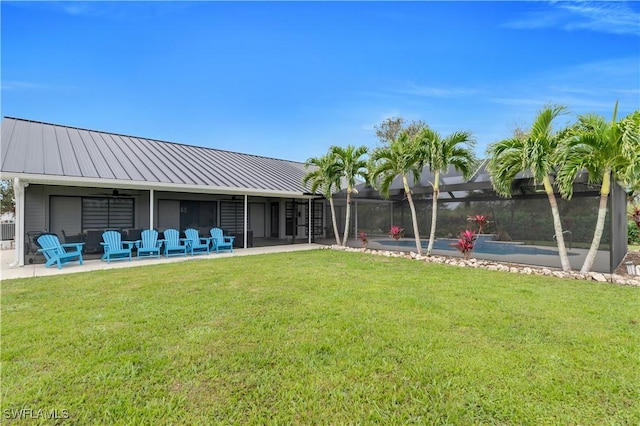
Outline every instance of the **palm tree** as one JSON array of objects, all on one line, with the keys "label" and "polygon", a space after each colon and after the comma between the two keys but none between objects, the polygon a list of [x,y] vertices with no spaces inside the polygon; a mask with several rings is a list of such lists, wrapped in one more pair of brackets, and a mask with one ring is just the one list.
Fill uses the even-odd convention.
[{"label": "palm tree", "polygon": [[352,193],[357,193],[356,187],[356,176],[367,177],[367,161],[361,157],[368,153],[368,148],[365,146],[356,147],[349,144],[346,148],[335,146],[330,146],[330,151],[334,158],[338,172],[345,181],[346,187],[346,218],[342,245],[346,246],[349,234],[349,230],[351,210],[351,199]]},{"label": "palm tree", "polygon": [[616,101],[611,122],[607,122],[602,116],[591,114],[582,115],[578,117],[578,123],[569,132],[569,136],[564,140],[560,150],[561,166],[558,172],[557,183],[561,193],[567,198],[571,199],[573,192],[573,183],[577,175],[585,169],[588,173],[588,182],[600,184],[600,200],[595,229],[591,245],[580,272],[584,274],[591,270],[599,247],[605,223],[608,196],[611,191],[611,179],[632,185],[633,173],[640,165],[639,161],[640,143],[640,113],[631,114],[621,121],[616,121],[618,105]]},{"label": "palm tree", "polygon": [[431,255],[434,243],[437,219],[437,205],[439,193],[440,174],[447,172],[451,165],[458,171],[462,173],[464,178],[468,179],[475,170],[477,162],[473,149],[475,145],[470,132],[456,132],[444,138],[439,133],[428,127],[424,127],[416,136],[416,141],[419,146],[421,163],[427,166],[434,176],[433,182],[430,182],[433,188],[432,205],[432,214],[431,227],[427,255]]},{"label": "palm tree", "polygon": [[550,176],[555,168],[554,162],[559,142],[559,133],[553,132],[552,122],[558,116],[567,112],[567,108],[557,105],[544,107],[539,111],[531,128],[527,133],[497,142],[489,146],[488,151],[489,160],[487,166],[494,189],[502,196],[510,196],[512,192],[512,184],[517,174],[524,171],[530,171],[535,182],[542,182],[552,211],[554,230],[563,271],[570,271],[571,269],[566,249],[558,207]]},{"label": "palm tree", "polygon": [[395,139],[391,139],[385,144],[375,149],[371,155],[370,176],[370,180],[377,188],[383,197],[388,198],[390,187],[396,176],[401,176],[405,193],[410,206],[417,253],[421,254],[421,244],[418,227],[416,212],[411,190],[408,181],[408,175],[412,173],[415,185],[419,182],[422,169],[419,156],[420,152],[415,138],[412,138],[409,131],[405,129],[400,132]]},{"label": "palm tree", "polygon": [[341,190],[341,176],[335,161],[334,155],[329,152],[322,157],[310,157],[305,163],[305,168],[312,166],[317,166],[314,170],[308,172],[303,178],[303,184],[306,185],[311,181],[311,192],[315,193],[320,189],[324,197],[329,200],[331,210],[333,230],[336,240],[336,244],[340,246],[340,237],[337,225],[333,195],[334,190]]}]

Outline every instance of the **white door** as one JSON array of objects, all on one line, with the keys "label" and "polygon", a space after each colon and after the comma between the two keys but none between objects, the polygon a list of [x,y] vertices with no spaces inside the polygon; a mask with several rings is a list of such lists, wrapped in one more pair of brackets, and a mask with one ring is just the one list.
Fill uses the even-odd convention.
[{"label": "white door", "polygon": [[158,211],[157,215],[158,219],[158,229],[163,230],[169,228],[180,229],[180,201],[176,200],[158,200]]},{"label": "white door", "polygon": [[261,238],[265,237],[265,205],[262,203],[249,203],[249,230],[253,231],[253,236],[257,238]]}]

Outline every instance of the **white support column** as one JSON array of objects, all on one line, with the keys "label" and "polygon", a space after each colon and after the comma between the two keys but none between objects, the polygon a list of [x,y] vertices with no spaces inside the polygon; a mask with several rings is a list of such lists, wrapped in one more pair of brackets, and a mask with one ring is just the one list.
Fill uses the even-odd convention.
[{"label": "white support column", "polygon": [[154,229],[154,198],[155,194],[154,189],[150,189],[149,194],[150,199],[149,200],[149,229],[152,230]]},{"label": "white support column", "polygon": [[244,196],[244,233],[243,246],[245,249],[247,248],[248,238],[248,196],[246,193]]},{"label": "white support column", "polygon": [[15,244],[14,261],[9,267],[24,266],[25,228],[24,224],[25,218],[25,187],[29,185],[22,183],[19,178],[15,178],[13,183],[14,187],[15,209],[15,234],[14,238]]},{"label": "white support column", "polygon": [[312,222],[312,200],[313,199],[309,198],[308,203],[308,244],[311,244],[312,242],[313,223]]}]

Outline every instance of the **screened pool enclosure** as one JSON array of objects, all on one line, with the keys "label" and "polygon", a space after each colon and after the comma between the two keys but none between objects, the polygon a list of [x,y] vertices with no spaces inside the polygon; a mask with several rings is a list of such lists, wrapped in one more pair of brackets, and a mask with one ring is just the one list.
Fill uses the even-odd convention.
[{"label": "screened pool enclosure", "polygon": [[[465,181],[459,173],[453,171],[441,177],[434,250],[434,255],[463,256],[452,246],[457,242],[460,232],[466,229],[477,231],[478,227],[467,217],[487,214],[489,222],[476,241],[472,257],[487,260],[559,268],[560,264],[549,200],[541,185],[537,185],[524,174],[514,182],[513,195],[509,198],[500,197],[495,193],[483,164],[471,179]],[[371,187],[361,184],[357,194],[352,195],[350,234],[350,246],[361,246],[358,236],[362,231],[368,236],[368,248],[407,251],[416,251],[410,208],[400,181],[396,179],[391,188],[389,200],[385,200]],[[587,184],[586,176],[581,176],[574,184],[574,197],[566,201],[556,194],[561,217],[564,237],[572,269],[579,270],[590,246],[595,227],[600,197],[599,187]],[[605,228],[593,270],[606,273],[614,271],[623,260],[627,250],[626,195],[621,187],[614,185],[610,194]],[[433,175],[425,171],[420,183],[412,188],[417,213],[419,233],[424,254],[427,247],[431,224]],[[338,228],[342,234],[344,227],[346,198],[343,191],[335,197]],[[404,228],[404,237],[398,241],[388,236],[392,224]],[[330,218],[331,213],[327,204],[326,218]],[[328,226],[327,233],[332,234],[332,227]]]}]

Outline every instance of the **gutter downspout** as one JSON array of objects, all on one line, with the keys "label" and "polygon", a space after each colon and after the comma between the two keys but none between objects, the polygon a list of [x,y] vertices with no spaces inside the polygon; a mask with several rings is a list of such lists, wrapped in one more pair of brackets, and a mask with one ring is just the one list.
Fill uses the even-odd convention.
[{"label": "gutter downspout", "polygon": [[14,187],[15,206],[16,212],[15,217],[16,223],[16,227],[14,239],[15,241],[14,262],[9,265],[11,268],[19,266],[24,266],[24,237],[25,233],[24,230],[25,210],[24,206],[25,202],[25,189],[28,183],[21,183],[19,178],[15,178],[13,183]]}]

